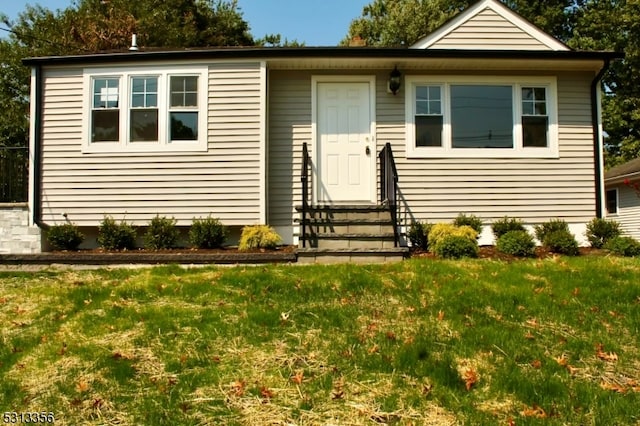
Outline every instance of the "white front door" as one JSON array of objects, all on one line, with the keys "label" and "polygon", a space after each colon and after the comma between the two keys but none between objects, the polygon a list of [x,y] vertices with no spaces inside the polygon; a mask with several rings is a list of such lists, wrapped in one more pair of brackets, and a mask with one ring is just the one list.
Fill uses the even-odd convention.
[{"label": "white front door", "polygon": [[372,125],[371,82],[317,82],[317,132],[316,139],[318,146],[318,165],[317,193],[319,202],[334,203],[371,203],[375,201],[375,142],[372,135]]}]

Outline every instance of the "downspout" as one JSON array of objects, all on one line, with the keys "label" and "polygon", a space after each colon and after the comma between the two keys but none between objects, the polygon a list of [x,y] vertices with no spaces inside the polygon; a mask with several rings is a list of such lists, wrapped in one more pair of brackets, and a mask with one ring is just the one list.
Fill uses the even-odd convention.
[{"label": "downspout", "polygon": [[42,221],[42,197],[41,193],[42,189],[42,129],[43,97],[43,87],[42,68],[40,64],[34,65],[35,77],[35,99],[31,100],[35,103],[35,115],[32,119],[34,124],[34,159],[33,164],[34,168],[33,177],[34,180],[33,185],[33,221],[38,227],[43,228],[45,227]]},{"label": "downspout", "polygon": [[599,122],[599,115],[598,90],[601,79],[608,70],[610,66],[610,60],[606,59],[603,66],[595,77],[591,84],[591,108],[593,133],[594,171],[595,175],[596,217],[602,218],[603,195],[602,190],[602,171],[603,167],[602,162],[602,147],[600,143],[601,137]]}]

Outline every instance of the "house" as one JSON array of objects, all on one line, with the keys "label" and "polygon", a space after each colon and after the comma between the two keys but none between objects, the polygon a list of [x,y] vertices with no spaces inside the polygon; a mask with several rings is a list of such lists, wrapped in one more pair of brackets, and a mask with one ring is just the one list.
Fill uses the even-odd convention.
[{"label": "house", "polygon": [[619,53],[574,51],[494,0],[481,0],[411,47],[396,48],[340,47],[198,49],[174,51],[141,51],[25,59],[24,63],[32,67],[32,148],[31,221],[40,227],[71,221],[88,230],[95,229],[105,214],[143,226],[156,214],[176,217],[179,225],[188,226],[194,217],[215,216],[237,231],[246,224],[270,223],[289,245],[322,237],[321,224],[328,232],[348,223],[349,211],[376,211],[377,217],[364,216],[346,233],[358,234],[356,225],[384,223],[386,211],[392,218],[392,247],[405,245],[405,232],[413,220],[449,221],[461,213],[478,215],[488,224],[480,243],[491,243],[490,222],[505,215],[521,218],[530,226],[557,217],[565,219],[580,239],[589,220],[604,213],[603,200],[599,80]]},{"label": "house", "polygon": [[612,168],[605,173],[604,178],[606,194],[606,215],[608,218],[619,222],[624,233],[640,241],[640,157],[626,163]]}]

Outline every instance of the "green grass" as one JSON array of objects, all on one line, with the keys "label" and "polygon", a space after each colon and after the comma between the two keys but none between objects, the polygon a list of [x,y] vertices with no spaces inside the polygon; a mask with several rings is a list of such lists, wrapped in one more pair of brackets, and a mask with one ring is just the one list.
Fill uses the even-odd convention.
[{"label": "green grass", "polygon": [[186,425],[209,424],[475,424],[559,425],[640,424],[640,260],[611,257],[557,258],[507,263],[487,260],[444,261],[420,258],[393,265],[277,266],[189,269],[172,266],[138,270],[48,271],[37,273],[0,273],[0,411],[53,411],[59,424],[129,424]]}]

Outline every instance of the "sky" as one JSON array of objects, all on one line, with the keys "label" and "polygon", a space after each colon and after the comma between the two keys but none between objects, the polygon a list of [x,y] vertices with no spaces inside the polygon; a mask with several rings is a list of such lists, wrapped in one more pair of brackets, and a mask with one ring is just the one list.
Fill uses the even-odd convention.
[{"label": "sky", "polygon": [[[294,40],[304,43],[308,46],[336,46],[346,35],[351,21],[360,16],[364,6],[373,0],[238,0],[244,19],[249,23],[252,35],[256,38],[260,38],[267,34],[281,34],[283,39]],[[72,4],[73,0],[0,0],[0,12],[14,19],[29,4],[33,5],[38,4],[52,10],[67,8]],[[0,30],[0,37],[4,37],[7,33]]]}]

